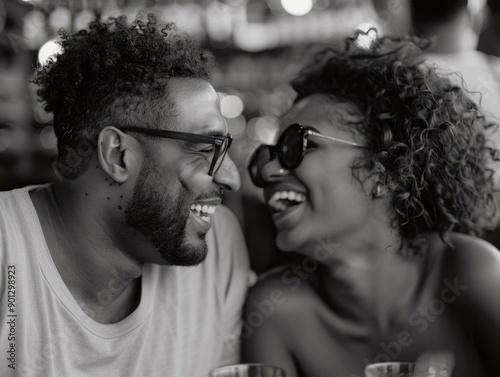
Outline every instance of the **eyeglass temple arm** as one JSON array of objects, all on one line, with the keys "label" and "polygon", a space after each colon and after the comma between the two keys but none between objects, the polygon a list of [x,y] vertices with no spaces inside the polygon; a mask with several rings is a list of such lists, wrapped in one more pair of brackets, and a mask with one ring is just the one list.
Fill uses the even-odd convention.
[{"label": "eyeglass temple arm", "polygon": [[364,146],[358,143],[341,139],[336,138],[331,136],[329,136],[322,134],[309,130],[308,131],[308,135],[315,136],[326,139],[330,140],[349,145],[357,147],[364,147]]},{"label": "eyeglass temple arm", "polygon": [[[146,128],[130,126],[128,127],[122,127],[121,130],[126,131],[130,131],[148,134],[155,136],[163,137],[167,137],[173,139],[189,142],[194,142],[210,144],[214,144],[218,146],[222,145],[224,141],[224,137],[217,137],[211,136],[186,133],[182,132],[165,130],[161,130]],[[231,141],[232,137],[229,133],[225,138],[229,137]]]}]

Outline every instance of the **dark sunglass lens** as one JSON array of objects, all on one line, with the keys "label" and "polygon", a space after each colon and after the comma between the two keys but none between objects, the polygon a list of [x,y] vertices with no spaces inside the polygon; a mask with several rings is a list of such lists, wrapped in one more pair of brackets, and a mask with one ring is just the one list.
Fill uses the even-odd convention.
[{"label": "dark sunglass lens", "polygon": [[279,153],[280,161],[284,168],[290,169],[296,167],[296,165],[299,161],[302,154],[303,145],[303,141],[302,136],[296,128],[290,128],[284,132],[279,148],[280,148]]},{"label": "dark sunglass lens", "polygon": [[254,184],[258,187],[264,187],[265,182],[261,174],[261,170],[272,158],[271,151],[269,146],[260,146],[254,153],[251,159],[248,167],[251,178]]}]

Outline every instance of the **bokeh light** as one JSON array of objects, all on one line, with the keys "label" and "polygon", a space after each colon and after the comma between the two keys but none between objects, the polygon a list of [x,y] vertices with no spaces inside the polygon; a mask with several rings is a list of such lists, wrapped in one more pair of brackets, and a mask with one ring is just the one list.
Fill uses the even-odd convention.
[{"label": "bokeh light", "polygon": [[35,49],[41,46],[48,38],[46,30],[46,20],[45,13],[38,9],[34,9],[29,12],[24,16],[23,21],[23,45],[29,48]]},{"label": "bokeh light", "polygon": [[68,8],[62,7],[56,7],[51,13],[49,17],[49,23],[50,27],[54,30],[58,30],[62,28],[69,30],[71,26],[71,21],[72,17],[71,12]]},{"label": "bokeh light", "polygon": [[328,0],[315,0],[314,3],[314,9],[319,10],[324,10],[328,8],[330,4],[330,1]]},{"label": "bokeh light", "polygon": [[83,29],[86,28],[89,22],[90,22],[97,17],[95,15],[92,11],[88,10],[83,10],[77,14],[74,20],[74,26],[75,30]]},{"label": "bokeh light", "polygon": [[205,12],[205,21],[208,34],[213,40],[220,42],[229,41],[232,33],[233,24],[232,23],[232,9],[229,5],[219,2],[213,2],[206,7]]},{"label": "bokeh light", "polygon": [[221,111],[224,117],[229,118],[229,119],[238,117],[242,112],[244,107],[243,102],[239,96],[233,95],[226,95],[221,98]]},{"label": "bokeh light", "polygon": [[290,95],[281,91],[276,91],[274,92],[262,97],[260,105],[260,110],[262,114],[269,115],[279,116],[286,112],[290,108],[292,103],[292,99]]},{"label": "bokeh light", "polygon": [[48,123],[53,121],[53,114],[45,111],[42,104],[38,102],[35,106],[33,113],[34,113],[34,117],[35,121],[41,124],[43,124]]},{"label": "bokeh light", "polygon": [[380,25],[378,23],[371,21],[373,22],[364,22],[358,25],[353,29],[356,31],[361,31],[365,33],[366,33],[371,29],[376,29],[377,31],[377,32],[382,29]]},{"label": "bokeh light", "polygon": [[39,136],[41,146],[45,149],[51,151],[56,152],[57,150],[57,139],[54,131],[54,127],[52,126],[48,126],[44,128],[43,128]]},{"label": "bokeh light", "polygon": [[60,44],[59,44],[54,40],[50,40],[44,44],[40,49],[38,55],[38,60],[41,65],[44,65],[48,63],[49,59],[56,60],[58,54],[62,53],[63,50]]},{"label": "bokeh light", "polygon": [[240,116],[231,119],[227,119],[228,131],[233,137],[236,137],[244,135],[244,133],[246,125],[246,120],[244,116],[242,115],[238,115]]},{"label": "bokeh light", "polygon": [[[366,32],[362,31],[364,32],[359,33],[355,41],[356,45],[360,48],[367,50],[370,50],[372,47],[377,41],[378,37],[378,33],[376,29],[372,28],[371,28]],[[359,30],[361,29],[356,29]]]},{"label": "bokeh light", "polygon": [[311,0],[281,0],[281,3],[284,9],[290,14],[296,16],[302,16],[307,14],[312,10],[313,6],[313,1]]},{"label": "bokeh light", "polygon": [[247,127],[247,133],[250,139],[256,141],[260,144],[272,145],[276,143],[279,133],[280,122],[278,118],[274,116],[263,116],[254,118],[249,121]]},{"label": "bokeh light", "polygon": [[272,25],[270,24],[246,23],[248,24],[240,24],[235,27],[233,36],[234,44],[244,51],[255,52],[275,47],[279,44],[280,35],[276,30],[272,30]]}]

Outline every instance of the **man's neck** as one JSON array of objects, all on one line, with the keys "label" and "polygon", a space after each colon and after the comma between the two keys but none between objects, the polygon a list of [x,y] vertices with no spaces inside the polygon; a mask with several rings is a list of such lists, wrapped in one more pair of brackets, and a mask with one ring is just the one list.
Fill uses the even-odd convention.
[{"label": "man's neck", "polygon": [[137,307],[140,300],[140,281],[143,265],[134,260],[117,247],[111,236],[113,232],[104,218],[106,214],[104,208],[93,208],[95,203],[83,194],[77,194],[72,183],[66,184],[59,183],[45,187],[30,193],[52,257],[62,279],[83,311],[98,322],[107,323],[117,322],[127,316]]},{"label": "man's neck", "polygon": [[470,17],[466,10],[458,14],[455,18],[444,24],[434,25],[435,24],[422,25],[419,29],[420,32],[429,37],[435,37],[434,43],[427,49],[427,52],[440,53],[453,53],[472,50],[476,49],[478,41],[478,35],[474,31],[472,27]]}]

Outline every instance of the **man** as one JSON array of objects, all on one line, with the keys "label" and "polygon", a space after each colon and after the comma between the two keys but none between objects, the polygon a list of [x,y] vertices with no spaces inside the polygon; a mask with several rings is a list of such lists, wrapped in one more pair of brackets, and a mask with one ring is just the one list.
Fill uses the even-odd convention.
[{"label": "man", "polygon": [[462,85],[462,79],[466,89],[476,102],[480,103],[483,110],[496,119],[500,119],[500,114],[498,103],[500,96],[500,59],[477,51],[477,46],[483,23],[485,0],[446,0],[440,1],[420,0],[411,2],[411,11],[413,27],[416,33],[433,39],[433,43],[427,51],[428,58],[442,67],[442,72],[458,84]]},{"label": "man", "polygon": [[54,62],[38,69],[35,79],[47,110],[53,112],[59,152],[57,166],[60,179],[52,184],[24,188],[0,194],[1,321],[0,330],[2,360],[0,366],[1,376],[205,376],[216,366],[237,361],[240,314],[250,276],[247,256],[241,232],[233,215],[221,205],[223,189],[238,190],[240,183],[237,167],[226,153],[231,140],[219,106],[218,96],[208,81],[211,57],[199,48],[192,38],[177,31],[174,24],[163,25],[150,14],[146,20],[137,19],[129,24],[124,16],[104,22],[93,21],[88,28],[72,35],[63,35],[63,51]]},{"label": "man", "polygon": [[[500,100],[500,58],[477,51],[477,45],[482,27],[486,0],[444,0],[439,2],[430,0],[411,1],[412,24],[417,34],[433,38],[433,43],[428,50],[427,57],[429,61],[441,67],[441,73],[447,76],[458,85],[463,86],[468,90],[467,94],[480,104],[482,110],[492,123],[500,124],[500,108],[498,104]],[[500,227],[496,229],[486,232],[484,238],[499,248],[500,244]],[[495,144],[496,148],[500,148],[500,135],[497,128],[491,127],[491,141]],[[492,167],[495,172],[494,177],[497,187],[500,187],[500,166],[497,162]],[[500,191],[496,196],[496,201],[500,204]]]}]

